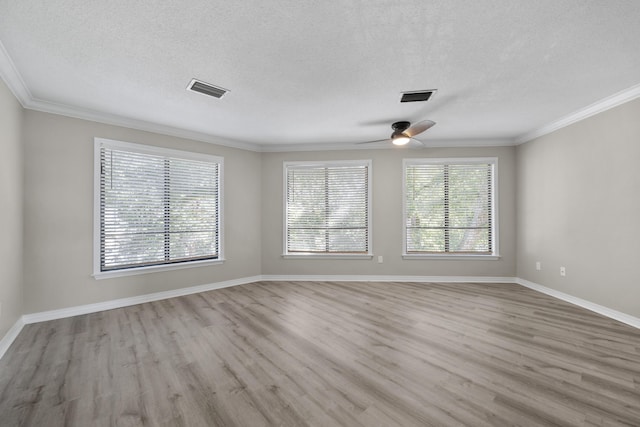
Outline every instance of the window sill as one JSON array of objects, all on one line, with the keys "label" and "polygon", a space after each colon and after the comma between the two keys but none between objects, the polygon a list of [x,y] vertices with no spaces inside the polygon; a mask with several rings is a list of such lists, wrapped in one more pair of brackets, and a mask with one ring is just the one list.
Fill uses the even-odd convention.
[{"label": "window sill", "polygon": [[373,259],[373,254],[311,254],[302,253],[300,254],[284,254],[281,256],[285,259],[314,259],[335,260],[339,259],[356,260],[369,260]]},{"label": "window sill", "polygon": [[402,260],[469,260],[482,261],[495,260],[499,260],[501,257],[498,255],[483,255],[461,254],[402,254]]},{"label": "window sill", "polygon": [[92,276],[97,280],[137,275],[150,273],[184,269],[190,268],[222,264],[226,260],[222,259],[217,259],[213,260],[207,260],[173,264],[153,266],[132,268],[128,269],[117,270],[101,272],[95,272]]}]

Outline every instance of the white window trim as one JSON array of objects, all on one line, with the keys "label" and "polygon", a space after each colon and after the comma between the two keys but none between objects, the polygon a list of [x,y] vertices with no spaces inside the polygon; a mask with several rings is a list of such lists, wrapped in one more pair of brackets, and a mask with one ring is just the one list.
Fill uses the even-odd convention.
[{"label": "white window trim", "polygon": [[[314,259],[354,259],[352,260],[364,259],[369,260],[373,258],[372,216],[372,160],[347,160],[325,161],[287,161],[283,162],[283,247],[283,252],[281,256],[285,259],[305,259],[309,260]],[[287,252],[287,231],[288,227],[287,218],[287,173],[288,167],[292,166],[297,168],[304,167],[315,168],[319,167],[350,166],[363,166],[367,166],[368,193],[367,198],[368,207],[367,218],[368,250],[366,254],[314,253],[291,253]]]},{"label": "white window trim", "polygon": [[282,258],[287,259],[305,259],[310,260],[321,259],[328,260],[335,259],[339,259],[346,260],[344,259],[363,260],[361,259],[371,260],[375,256],[371,253],[363,254],[355,254],[347,253],[343,254],[335,253],[329,253],[325,254],[319,253],[292,253],[290,254],[282,254]]},{"label": "white window trim", "polygon": [[422,260],[426,259],[435,260],[450,260],[454,261],[469,260],[497,260],[501,259],[501,256],[492,254],[480,254],[476,255],[472,254],[454,254],[456,253],[448,254],[409,254],[403,253],[402,258],[404,260]]},{"label": "white window trim", "polygon": [[[499,204],[498,177],[499,170],[497,157],[466,157],[462,158],[403,158],[402,185],[402,260],[422,260],[426,259],[433,260],[498,260],[501,258],[499,250],[499,223],[498,208]],[[407,194],[406,185],[406,170],[408,165],[435,164],[477,164],[479,163],[489,163],[493,164],[492,184],[492,216],[493,220],[492,239],[492,245],[493,253],[489,254],[458,254],[454,253],[422,254],[407,254],[407,240],[406,219],[407,213],[406,198]]]},{"label": "white window trim", "polygon": [[[94,141],[94,182],[93,231],[93,275],[96,280],[158,272],[221,264],[225,262],[224,253],[224,199],[223,195],[224,187],[224,158],[222,157],[199,153],[126,142],[96,137]],[[210,260],[200,260],[170,264],[129,268],[120,270],[101,271],[100,254],[100,231],[101,227],[100,218],[100,172],[101,166],[100,149],[103,145],[151,155],[161,155],[191,160],[209,161],[218,163],[219,184],[218,219],[218,258]]]},{"label": "white window trim", "polygon": [[216,259],[210,260],[202,260],[162,265],[138,267],[120,270],[104,271],[94,272],[93,277],[97,280],[129,276],[151,273],[157,272],[161,272],[214,265],[223,264],[225,260],[220,258]]}]

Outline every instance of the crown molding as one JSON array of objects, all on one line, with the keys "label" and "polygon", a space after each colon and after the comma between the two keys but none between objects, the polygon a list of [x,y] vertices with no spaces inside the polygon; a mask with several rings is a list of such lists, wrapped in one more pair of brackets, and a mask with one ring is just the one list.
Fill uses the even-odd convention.
[{"label": "crown molding", "polygon": [[216,137],[212,135],[160,124],[86,109],[37,99],[31,93],[18,70],[4,46],[0,40],[0,76],[23,107],[27,109],[66,116],[105,124],[119,126],[132,129],[156,133],[204,142],[227,147],[259,152],[261,151],[261,145]]},{"label": "crown molding", "polygon": [[1,41],[0,42],[0,76],[20,103],[25,108],[32,98],[31,94],[23,79]]},{"label": "crown molding", "polygon": [[222,146],[250,151],[261,152],[261,145],[220,138],[207,134],[184,129],[111,114],[40,100],[32,98],[24,107],[28,109],[96,122],[111,125],[119,126],[132,129],[150,132],[209,143]]},{"label": "crown molding", "polygon": [[300,152],[323,151],[335,151],[373,149],[387,149],[394,148],[389,144],[378,144],[376,143],[367,145],[363,144],[351,143],[345,142],[347,143],[312,143],[290,144],[275,144],[267,143],[261,145],[261,151],[266,153],[285,152]]},{"label": "crown molding", "polygon": [[[33,97],[4,46],[0,40],[0,76],[24,108],[32,110],[75,118],[149,132],[210,143],[217,145],[257,152],[296,152],[350,150],[391,149],[396,148],[387,142],[368,144],[344,143],[274,144],[269,143],[259,144],[244,142],[216,137],[212,135],[146,121],[91,110],[38,99]],[[510,139],[467,139],[465,140],[432,140],[424,142],[426,148],[449,147],[481,147],[514,145],[514,141]]]},{"label": "crown molding", "polygon": [[560,119],[520,136],[515,139],[515,144],[518,145],[532,140],[568,126],[572,124],[630,101],[640,97],[640,84],[638,84],[605,98]]},{"label": "crown molding", "polygon": [[[287,144],[265,144],[261,145],[261,152],[297,152],[320,151],[349,150],[393,149],[405,149],[407,148],[397,147],[385,141],[370,144],[354,143],[342,143],[338,144],[332,143]],[[408,148],[419,150],[426,148],[449,148],[453,147],[460,148],[510,146],[515,145],[515,141],[511,138],[497,138],[493,139],[448,139],[421,141],[425,147]]]},{"label": "crown molding", "polygon": [[[4,46],[0,40],[0,76],[24,108],[107,124],[199,141],[227,147],[257,152],[290,152],[375,149],[394,149],[389,143],[358,144],[354,143],[267,144],[257,144],[216,137],[212,135],[146,121],[55,103],[34,98]],[[551,123],[515,138],[430,140],[424,142],[426,148],[457,147],[488,147],[518,145],[524,143],[640,97],[640,83],[599,101]]]}]

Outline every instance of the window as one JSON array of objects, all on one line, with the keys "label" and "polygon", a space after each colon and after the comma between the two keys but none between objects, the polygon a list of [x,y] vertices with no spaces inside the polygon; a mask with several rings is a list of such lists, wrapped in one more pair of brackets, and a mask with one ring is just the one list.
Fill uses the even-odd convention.
[{"label": "window", "polygon": [[495,219],[495,174],[497,159],[479,158],[477,159],[405,159],[404,164],[404,189],[405,255],[474,255],[497,256]]},{"label": "window", "polygon": [[365,255],[370,257],[370,190],[369,186],[371,165],[371,161],[341,161],[343,162],[316,163],[289,162],[284,164],[286,193],[285,234],[285,255],[318,254],[324,255],[331,254],[344,256],[351,255]]},{"label": "window", "polygon": [[218,157],[95,138],[95,232],[96,248],[94,258],[94,275],[98,276],[120,271],[142,272],[169,266],[174,267],[221,260],[221,191],[222,159]]}]

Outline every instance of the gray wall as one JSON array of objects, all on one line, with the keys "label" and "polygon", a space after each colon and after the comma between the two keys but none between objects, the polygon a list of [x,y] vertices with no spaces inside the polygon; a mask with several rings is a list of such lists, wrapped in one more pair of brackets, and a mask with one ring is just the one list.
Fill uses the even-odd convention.
[{"label": "gray wall", "polygon": [[23,166],[21,136],[21,132],[23,109],[16,99],[0,78],[0,153],[0,233],[0,302],[1,306],[0,321],[0,340],[23,313],[22,261],[23,229]]},{"label": "gray wall", "polygon": [[[312,152],[278,153],[264,153],[262,167],[262,189],[263,195],[262,214],[262,273],[272,275],[323,275],[327,274],[449,276],[499,276],[514,277],[516,268],[515,241],[515,147],[486,148],[433,148],[422,150],[400,149],[388,149]],[[498,157],[499,217],[499,245],[501,258],[497,260],[402,260],[402,159],[409,157]],[[372,159],[372,223],[373,251],[376,255],[373,260],[307,260],[283,258],[283,161],[329,160],[345,160],[350,159]],[[385,260],[382,264],[377,263],[377,255],[382,255]]]},{"label": "gray wall", "polygon": [[[257,153],[130,129],[28,110],[24,116],[24,133],[23,138],[25,166],[24,199],[24,254],[26,262],[24,274],[25,312],[30,313],[80,305],[251,276],[260,274],[261,265],[260,242],[261,237],[260,206],[261,155]],[[226,263],[220,265],[185,269],[100,280],[92,278],[93,226],[93,137],[98,137],[224,156],[224,238]]]},{"label": "gray wall", "polygon": [[[517,192],[518,196],[517,237],[517,273],[519,277],[554,289],[640,318],[640,291],[637,266],[640,242],[640,98],[574,124],[517,147]],[[561,277],[559,273],[560,266],[566,266],[566,277]],[[542,263],[542,271],[535,271],[536,260]]]},{"label": "gray wall", "polygon": [[[635,244],[640,241],[640,226],[638,222],[640,174],[637,164],[640,159],[640,100],[636,100],[517,147],[469,148],[414,150],[368,150],[280,153],[256,153],[23,109],[4,85],[0,85],[0,142],[3,154],[0,158],[0,196],[4,204],[1,211],[0,269],[0,337],[22,314],[56,309],[256,275],[324,275],[517,276],[635,316],[640,316],[640,291],[632,269],[638,251]],[[93,161],[93,137],[100,137],[219,155],[225,158],[225,246],[227,262],[221,265],[101,280],[92,279]],[[494,156],[499,158],[499,217],[500,261],[402,260],[402,159],[406,157],[465,157]],[[384,263],[378,265],[377,260],[308,260],[282,259],[283,208],[283,161],[371,159],[373,163],[373,247],[375,255],[384,255]],[[558,273],[560,265],[567,267],[567,276],[562,279]],[[535,271],[535,261],[542,262],[542,271]]]},{"label": "gray wall", "polygon": [[[30,313],[86,304],[262,274],[313,274],[515,276],[515,147],[489,148],[411,150],[371,150],[287,153],[256,153],[28,110],[24,113],[24,133],[23,137],[25,166],[24,199],[24,252],[26,263],[24,273],[24,312]],[[225,264],[101,280],[92,279],[93,218],[93,137],[99,137],[187,150],[223,156],[225,160],[224,208],[225,212]],[[495,156],[499,158],[500,221],[499,226],[501,259],[496,261],[402,261],[401,256],[402,226],[402,158],[407,156],[454,157],[477,156]],[[373,162],[373,240],[375,254],[385,256],[385,262],[353,260],[309,261],[281,259],[283,219],[282,164],[284,160],[371,158]]]}]

